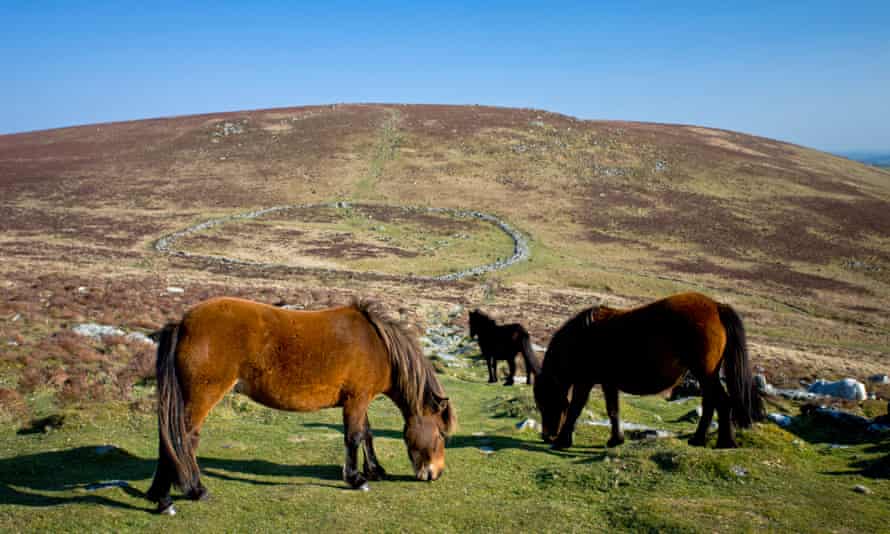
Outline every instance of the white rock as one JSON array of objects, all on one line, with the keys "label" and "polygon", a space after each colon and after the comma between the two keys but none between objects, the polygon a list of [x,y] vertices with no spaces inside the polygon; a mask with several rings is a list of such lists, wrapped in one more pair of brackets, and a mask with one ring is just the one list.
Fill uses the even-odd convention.
[{"label": "white rock", "polygon": [[863,485],[858,485],[854,486],[853,491],[861,494],[865,494],[867,495],[872,493],[872,490],[871,490],[867,487]]},{"label": "white rock", "polygon": [[771,421],[783,428],[785,428],[791,425],[793,421],[793,418],[787,415],[779,413],[771,413],[766,417]]},{"label": "white rock", "polygon": [[538,428],[537,422],[533,419],[530,418],[516,424],[517,429],[521,431],[528,429],[533,431]]},{"label": "white rock", "polygon": [[169,293],[180,294],[184,293],[184,289],[180,287],[171,286],[166,288],[166,291]]},{"label": "white rock", "polygon": [[75,333],[86,337],[97,338],[105,336],[124,336],[125,332],[118,328],[112,326],[96,324],[97,323],[84,323],[76,326],[72,329]]},{"label": "white rock", "polygon": [[834,382],[830,382],[822,379],[818,380],[809,386],[808,392],[816,394],[825,395],[850,400],[865,400],[867,397],[866,389],[864,384],[852,378],[847,378]]}]

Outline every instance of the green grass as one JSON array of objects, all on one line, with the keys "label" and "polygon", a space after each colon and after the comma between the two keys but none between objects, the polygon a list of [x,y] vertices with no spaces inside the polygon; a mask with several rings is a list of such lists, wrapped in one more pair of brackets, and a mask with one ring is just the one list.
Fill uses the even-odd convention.
[{"label": "green grass", "polygon": [[[177,517],[152,516],[150,503],[141,498],[154,469],[157,441],[154,415],[117,404],[69,412],[63,427],[49,432],[20,435],[7,431],[0,436],[0,530],[68,531],[157,530],[247,531],[338,529],[425,532],[499,531],[750,531],[767,529],[786,531],[878,531],[885,529],[890,491],[888,480],[864,478],[862,468],[890,452],[890,441],[852,443],[841,449],[828,446],[837,436],[821,434],[803,424],[792,429],[798,436],[768,424],[740,434],[741,450],[691,449],[684,440],[694,424],[677,420],[696,403],[668,403],[659,398],[623,397],[624,418],[676,431],[681,439],[630,441],[618,449],[604,449],[609,429],[580,424],[572,450],[551,452],[533,432],[515,430],[515,422],[535,413],[529,387],[486,386],[470,372],[467,380],[444,378],[445,387],[459,409],[460,427],[449,443],[445,476],[431,485],[414,481],[401,436],[402,417],[386,398],[374,402],[370,414],[378,454],[392,479],[376,483],[368,493],[349,491],[341,480],[342,442],[339,410],[294,414],[265,409],[238,395],[229,395],[212,413],[205,426],[198,458],[213,498],[207,502],[177,501]],[[87,484],[114,479],[127,480],[132,487],[86,491]],[[588,407],[598,419],[604,417],[603,401],[597,393]],[[857,483],[874,490],[869,496],[852,492]],[[96,447],[111,444],[116,448],[101,455]],[[479,447],[492,447],[494,454],[484,454]],[[746,470],[746,476],[735,475],[734,467]]]}]

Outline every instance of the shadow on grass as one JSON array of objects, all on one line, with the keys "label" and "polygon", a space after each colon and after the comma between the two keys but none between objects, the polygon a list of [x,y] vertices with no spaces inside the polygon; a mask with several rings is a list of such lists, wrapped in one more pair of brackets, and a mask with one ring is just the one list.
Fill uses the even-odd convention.
[{"label": "shadow on grass", "polygon": [[883,454],[884,456],[875,458],[859,459],[850,463],[851,470],[827,472],[824,474],[843,475],[859,475],[871,478],[890,479],[890,437],[885,433],[866,432],[862,427],[851,424],[839,423],[826,416],[817,414],[806,416],[800,416],[786,430],[811,444],[842,445],[842,446],[869,445],[862,451],[869,454]]},{"label": "shadow on grass", "polygon": [[[154,505],[147,502],[142,506],[122,500],[120,494],[108,491],[116,487],[132,498],[145,499],[144,491],[129,483],[136,480],[138,485],[147,487],[156,467],[156,458],[139,458],[122,449],[90,446],[24,455],[0,459],[0,501],[4,504],[37,507],[47,507],[69,504],[92,504],[130,510],[154,511]],[[199,457],[198,461],[204,475],[208,477],[260,485],[311,485],[346,490],[340,465],[284,465],[262,460],[250,459],[242,460]],[[257,480],[250,476],[301,477],[320,480],[328,483]],[[394,476],[387,479],[397,480],[414,478]]]}]

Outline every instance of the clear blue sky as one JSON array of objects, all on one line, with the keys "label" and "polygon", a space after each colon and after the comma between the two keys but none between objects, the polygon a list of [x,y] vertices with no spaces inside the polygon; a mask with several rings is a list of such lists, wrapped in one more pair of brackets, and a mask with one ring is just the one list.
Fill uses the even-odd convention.
[{"label": "clear blue sky", "polygon": [[721,8],[718,2],[582,2],[557,5],[544,2],[480,2],[484,7],[403,2],[210,2],[181,7],[177,3],[143,2],[126,7],[100,1],[35,2],[0,0],[0,134],[97,122],[219,111],[340,102],[468,103],[541,108],[586,118],[688,123],[739,130],[829,150],[890,150],[890,0],[841,2],[740,1]]}]

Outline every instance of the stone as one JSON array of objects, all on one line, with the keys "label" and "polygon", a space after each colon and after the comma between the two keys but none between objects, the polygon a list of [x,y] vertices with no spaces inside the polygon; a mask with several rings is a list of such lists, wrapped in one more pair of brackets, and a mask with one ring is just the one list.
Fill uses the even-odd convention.
[{"label": "stone", "polygon": [[166,288],[166,292],[176,294],[180,294],[184,293],[184,289],[179,287],[171,286]]},{"label": "stone", "polygon": [[764,374],[757,374],[753,377],[756,387],[763,393],[769,395],[776,395],[776,389],[770,384],[768,382]]},{"label": "stone", "polygon": [[871,489],[861,484],[859,485],[854,486],[853,491],[857,493],[868,495],[872,493]]},{"label": "stone", "polygon": [[793,421],[793,417],[789,416],[785,414],[777,413],[770,413],[767,417],[768,419],[784,429],[791,425]]},{"label": "stone", "polygon": [[96,324],[97,323],[86,323],[75,326],[72,330],[79,335],[92,338],[98,338],[106,336],[123,336],[127,333],[120,329],[112,326]]},{"label": "stone", "polygon": [[533,419],[529,418],[516,424],[516,428],[521,431],[530,430],[535,431],[538,427],[538,423]]},{"label": "stone", "polygon": [[865,400],[867,397],[866,389],[864,384],[852,378],[847,378],[833,382],[820,379],[809,386],[807,391],[814,394],[830,396],[850,400]]},{"label": "stone", "polygon": [[748,470],[741,466],[735,465],[733,465],[730,469],[733,474],[739,477],[743,477],[747,476],[748,472]]}]

